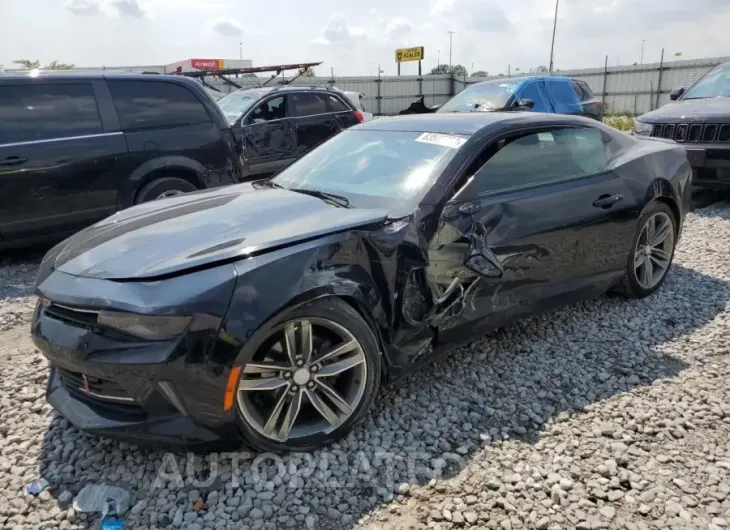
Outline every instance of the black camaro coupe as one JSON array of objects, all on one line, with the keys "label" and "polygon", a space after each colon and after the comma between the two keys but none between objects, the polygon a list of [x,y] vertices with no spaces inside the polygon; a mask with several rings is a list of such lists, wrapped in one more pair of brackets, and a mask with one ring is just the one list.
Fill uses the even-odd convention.
[{"label": "black camaro coupe", "polygon": [[47,400],[73,425],[96,434],[134,440],[193,444],[242,438],[249,446],[266,451],[309,451],[339,439],[368,413],[383,377],[400,374],[457,345],[517,318],[615,290],[631,297],[645,297],[660,287],[669,270],[689,201],[691,173],[683,147],[664,140],[634,138],[584,117],[529,113],[433,114],[370,121],[336,135],[273,178],[155,201],[124,210],[56,245],[43,259],[37,279],[38,302],[32,326],[33,339],[51,363]]}]

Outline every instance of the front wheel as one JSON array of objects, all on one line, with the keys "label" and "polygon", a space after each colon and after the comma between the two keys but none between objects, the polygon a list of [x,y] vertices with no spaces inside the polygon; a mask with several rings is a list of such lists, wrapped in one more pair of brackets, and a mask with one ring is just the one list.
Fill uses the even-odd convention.
[{"label": "front wheel", "polygon": [[626,273],[618,289],[622,294],[634,298],[643,298],[655,292],[664,281],[673,260],[677,234],[677,221],[673,212],[669,206],[661,202],[655,202],[650,205],[640,217],[637,232],[634,238],[627,264]]},{"label": "front wheel", "polygon": [[180,195],[197,190],[196,186],[184,179],[175,177],[167,177],[154,180],[144,186],[137,194],[135,200],[135,204],[139,204],[151,201]]},{"label": "front wheel", "polygon": [[237,389],[236,402],[241,434],[244,442],[259,450],[276,452],[311,451],[330,444],[343,436],[366,415],[378,390],[381,374],[381,359],[376,338],[367,323],[350,305],[337,298],[323,298],[283,312],[266,326],[256,340],[257,349],[252,360],[244,363]]}]

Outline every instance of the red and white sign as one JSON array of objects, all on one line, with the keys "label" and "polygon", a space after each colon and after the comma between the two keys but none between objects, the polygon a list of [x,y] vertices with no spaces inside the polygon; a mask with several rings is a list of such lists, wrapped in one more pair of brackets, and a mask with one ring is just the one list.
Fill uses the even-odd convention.
[{"label": "red and white sign", "polygon": [[190,59],[191,67],[200,70],[211,70],[222,69],[224,66],[224,61],[221,59]]}]

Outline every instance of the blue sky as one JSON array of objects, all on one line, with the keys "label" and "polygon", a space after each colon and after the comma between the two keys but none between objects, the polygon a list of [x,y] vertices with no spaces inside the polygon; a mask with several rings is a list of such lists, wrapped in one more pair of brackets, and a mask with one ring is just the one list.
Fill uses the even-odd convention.
[{"label": "blue sky", "polygon": [[[0,63],[8,69],[13,59],[39,59],[44,63],[57,60],[82,66],[167,64],[186,58],[239,58],[239,42],[243,42],[243,56],[258,65],[285,62],[325,61],[316,73],[329,76],[331,66],[337,75],[375,75],[379,63],[386,74],[395,74],[394,48],[423,45],[426,50],[425,68],[435,66],[439,49],[442,63],[448,61],[449,40],[446,30],[453,30],[453,62],[493,73],[506,73],[508,63],[522,70],[548,64],[554,0],[375,0],[345,3],[334,0],[277,0],[273,2],[246,0],[0,0],[0,13],[3,22],[0,37]],[[642,38],[646,39],[645,62],[658,61],[662,46],[669,57],[681,50],[683,59],[730,55],[730,41],[725,37],[730,21],[730,1],[717,0],[560,0],[555,67],[564,69],[601,66],[607,53],[611,64],[630,64],[640,60]],[[403,73],[416,73],[416,63],[403,66]]]}]

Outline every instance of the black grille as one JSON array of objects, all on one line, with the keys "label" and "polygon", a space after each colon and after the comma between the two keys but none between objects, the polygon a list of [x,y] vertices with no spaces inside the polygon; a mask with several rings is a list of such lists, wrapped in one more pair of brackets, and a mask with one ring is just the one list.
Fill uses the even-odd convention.
[{"label": "black grille", "polygon": [[688,125],[686,124],[682,124],[678,126],[677,125],[675,136],[675,141],[680,142],[685,142],[687,138],[688,130]]},{"label": "black grille", "polygon": [[714,142],[717,132],[718,126],[713,124],[705,126],[704,133],[703,131],[702,141],[706,143]]},{"label": "black grille", "polygon": [[699,142],[702,135],[702,125],[698,124],[695,124],[690,127],[689,132],[689,142]]},{"label": "black grille", "polygon": [[704,124],[655,124],[652,129],[651,136],[661,138],[673,140],[678,142],[709,143],[719,142],[726,143],[730,143],[730,124]]},{"label": "black grille", "polygon": [[45,311],[46,315],[59,320],[72,324],[90,328],[96,327],[98,314],[96,311],[88,311],[55,304],[51,304]]},{"label": "black grille", "polygon": [[662,137],[666,139],[674,139],[675,129],[675,125],[671,124],[669,124],[664,127],[663,135]]},{"label": "black grille", "polygon": [[138,415],[145,415],[144,411],[140,405],[131,400],[131,396],[116,382],[86,375],[86,382],[83,374],[62,369],[58,369],[62,385],[72,396],[94,407],[101,408],[120,413]]},{"label": "black grille", "polygon": [[730,125],[722,125],[719,132],[718,139],[719,142],[730,142]]}]

